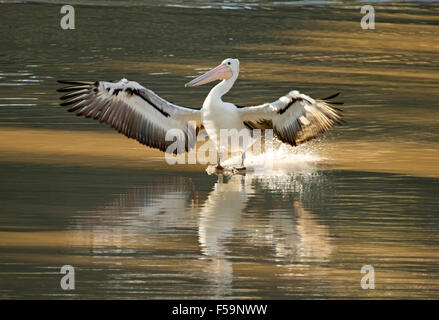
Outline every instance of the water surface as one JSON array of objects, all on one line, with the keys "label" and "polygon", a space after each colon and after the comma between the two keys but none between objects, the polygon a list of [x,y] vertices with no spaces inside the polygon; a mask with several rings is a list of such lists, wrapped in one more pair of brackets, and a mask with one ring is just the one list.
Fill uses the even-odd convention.
[{"label": "water surface", "polygon": [[[375,2],[376,30],[361,30],[360,3],[334,2],[327,4],[256,1],[214,3],[203,1],[153,3],[146,1],[71,2],[76,5],[76,30],[62,30],[59,26],[59,3],[7,3],[0,4],[0,182],[0,298],[113,298],[117,299],[192,298],[439,298],[439,206],[437,198],[439,183],[439,90],[439,5],[435,2]],[[182,86],[190,78],[217,64],[228,56],[240,58],[241,76],[226,99],[243,106],[272,101],[294,88],[320,99],[341,90],[346,126],[336,128],[322,138],[296,149],[284,148],[276,154],[279,165],[273,170],[228,177],[207,174],[205,165],[167,165],[161,152],[144,147],[91,120],[74,117],[57,104],[56,79],[111,80],[125,77],[138,82],[177,104],[200,108],[210,86],[187,89]],[[76,290],[64,292],[60,287],[60,267],[69,264],[76,268]],[[360,285],[362,265],[373,265],[376,271],[375,290],[363,290]]]}]

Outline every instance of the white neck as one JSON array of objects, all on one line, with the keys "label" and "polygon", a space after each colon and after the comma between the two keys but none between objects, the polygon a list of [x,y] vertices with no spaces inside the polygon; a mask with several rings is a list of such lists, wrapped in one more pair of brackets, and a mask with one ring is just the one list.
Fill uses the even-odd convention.
[{"label": "white neck", "polygon": [[213,88],[211,90],[206,98],[206,101],[211,101],[209,102],[214,103],[218,102],[222,103],[222,96],[226,94],[233,86],[238,76],[238,74],[234,74],[232,77],[226,80],[223,80],[219,83]]}]

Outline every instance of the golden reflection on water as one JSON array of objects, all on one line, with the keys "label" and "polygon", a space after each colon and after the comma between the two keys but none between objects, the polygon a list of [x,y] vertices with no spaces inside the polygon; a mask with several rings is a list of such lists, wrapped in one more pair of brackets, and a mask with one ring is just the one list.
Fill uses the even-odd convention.
[{"label": "golden reflection on water", "polygon": [[[165,162],[164,153],[160,151],[146,147],[133,140],[114,132],[102,133],[82,131],[44,130],[36,129],[2,128],[0,140],[0,159],[4,161],[56,164],[68,164],[112,167],[159,168],[165,170],[175,170],[182,169],[180,165],[169,165]],[[188,170],[198,170],[198,165],[184,166]]]},{"label": "golden reflection on water", "polygon": [[[211,287],[204,288],[214,297],[230,296],[232,292],[232,282],[235,273],[247,273],[249,266],[247,262],[233,261],[234,251],[233,238],[239,238],[240,246],[267,249],[274,252],[274,265],[269,266],[264,263],[256,262],[251,263],[252,277],[277,277],[288,278],[290,267],[302,263],[315,261],[320,264],[327,262],[333,249],[328,227],[319,223],[316,216],[305,208],[299,200],[294,200],[291,206],[293,215],[280,211],[275,211],[267,218],[264,210],[256,212],[255,218],[243,215],[250,199],[255,195],[257,189],[268,190],[279,187],[280,178],[284,183],[283,192],[290,193],[293,188],[302,189],[294,184],[288,188],[292,178],[288,176],[275,177],[277,183],[270,183],[266,176],[248,175],[227,177],[220,176],[205,200],[198,198],[194,192],[191,181],[187,179],[178,179],[170,184],[157,184],[150,188],[132,190],[119,196],[109,203],[88,214],[69,231],[39,232],[0,232],[0,248],[70,248],[90,250],[90,255],[75,257],[38,255],[34,260],[60,264],[72,258],[78,268],[93,263],[96,268],[112,265],[137,270],[147,267],[169,273],[175,272],[176,265],[186,276],[205,279]],[[151,249],[158,251],[176,251],[180,257],[199,251],[199,258],[194,260],[168,259],[164,260],[114,257],[110,260],[100,255],[105,252],[122,254]],[[197,227],[198,238],[177,236],[161,232],[178,225],[182,226],[194,223]],[[5,258],[14,261],[34,261],[31,254],[7,253]],[[247,298],[258,297],[246,292]],[[324,268],[320,270],[327,273]]]},{"label": "golden reflection on water", "polygon": [[[219,176],[206,197],[195,191],[191,179],[171,177],[143,188],[135,188],[116,196],[109,202],[88,212],[78,212],[74,224],[66,231],[19,232],[7,231],[0,232],[0,248],[13,249],[4,254],[4,260],[18,262],[41,262],[60,265],[72,260],[77,268],[121,268],[134,274],[141,274],[147,270],[149,274],[157,274],[156,282],[169,275],[182,280],[190,278],[205,281],[203,292],[211,297],[232,297],[240,291],[232,285],[236,279],[268,280],[287,297],[290,291],[296,297],[302,294],[307,297],[317,296],[386,297],[399,296],[399,290],[406,290],[414,285],[435,290],[435,284],[404,269],[387,270],[386,265],[410,259],[420,259],[427,263],[435,263],[439,257],[439,247],[432,245],[428,247],[413,243],[397,245],[380,241],[377,245],[366,245],[335,236],[339,231],[337,227],[331,226],[309,208],[310,204],[306,199],[315,193],[308,185],[318,183],[325,189],[325,180],[317,174],[305,172],[276,175]],[[347,260],[360,257],[365,261],[378,261],[383,270],[378,270],[376,282],[381,290],[370,292],[359,289],[360,269],[342,264],[328,264],[336,257],[343,257]],[[254,198],[265,192],[285,195],[268,211],[259,205],[251,205]],[[56,248],[66,253],[59,255],[40,253],[36,254],[15,252],[19,248],[52,250]],[[172,229],[196,226],[195,234],[185,233],[173,234]],[[239,298],[259,298],[258,291],[246,289]],[[383,235],[385,227],[377,225],[375,230],[369,230],[369,236]],[[166,255],[166,259],[145,254],[152,251]],[[315,281],[316,289],[297,290]],[[78,250],[83,254],[70,255],[67,250]],[[153,279],[145,283],[146,288],[155,284]],[[248,260],[248,251],[253,252],[253,259]]]},{"label": "golden reflection on water", "polygon": [[[409,91],[427,90],[438,86],[439,75],[436,71],[429,69],[419,69],[419,66],[428,66],[439,58],[439,45],[437,41],[439,27],[434,25],[379,23],[373,32],[362,31],[357,22],[331,20],[329,26],[327,21],[315,21],[310,28],[299,32],[282,30],[278,32],[279,40],[275,43],[232,46],[234,50],[246,51],[258,54],[259,59],[265,55],[270,58],[273,51],[293,55],[295,59],[286,63],[261,58],[263,61],[242,60],[240,78],[273,82],[293,80],[297,83],[326,84],[349,84],[383,86],[394,85]],[[184,58],[171,58],[161,61],[113,61],[102,63],[94,62],[92,67],[101,70],[114,70],[154,72],[164,72],[177,75],[192,76],[194,71],[200,73],[218,64],[218,61],[204,57]],[[313,63],[301,63],[302,59],[314,59]],[[401,63],[396,66],[391,65],[395,62]],[[389,63],[389,65],[382,65],[376,63]]]},{"label": "golden reflection on water", "polygon": [[[364,69],[356,67],[324,66],[314,66],[290,63],[289,64],[272,62],[272,61],[263,62],[241,61],[240,78],[244,79],[274,82],[293,80],[297,83],[310,84],[331,84],[348,85],[352,84],[352,77],[357,77],[354,82],[358,85],[366,85],[385,86],[389,85],[389,79],[396,77],[400,77],[402,81],[397,85],[411,91],[432,88],[439,79],[439,75],[435,72],[426,70],[422,71],[411,69],[395,69],[383,70],[379,68]],[[93,65],[94,68],[106,70],[119,70],[121,64],[123,64],[123,70],[151,72],[167,72],[176,75],[186,76],[190,77],[206,71],[220,62],[215,60],[201,61],[197,60],[181,59],[176,63],[169,62],[165,63],[159,62],[132,62],[114,61],[100,65],[98,63]],[[246,49],[257,51],[263,51],[264,47],[251,45]],[[289,47],[277,47],[275,46],[270,49],[287,50]],[[420,80],[429,81],[424,83],[418,81]],[[365,79],[364,75],[371,77]],[[416,89],[412,87],[416,84]],[[345,57],[342,61],[346,61]]]},{"label": "golden reflection on water", "polygon": [[338,169],[393,173],[424,177],[439,177],[439,167],[436,162],[439,157],[439,148],[435,148],[430,142],[412,142],[396,139],[390,141],[335,141],[331,146],[325,155],[328,159],[327,163]]},{"label": "golden reflection on water", "polygon": [[[141,145],[135,141],[113,132],[103,133],[80,131],[47,130],[12,128],[0,128],[0,160],[9,161],[54,164],[82,165],[91,166],[135,168],[159,168],[163,170],[180,170],[199,171],[204,170],[206,166],[200,165],[170,165],[166,162],[164,153]],[[346,141],[339,139],[327,143],[323,142],[318,155],[326,160],[319,161],[319,165],[327,164],[336,169],[396,173],[422,177],[439,177],[439,167],[436,162],[439,157],[439,149],[427,142],[413,142],[395,139],[389,141],[361,140],[354,140]]]}]

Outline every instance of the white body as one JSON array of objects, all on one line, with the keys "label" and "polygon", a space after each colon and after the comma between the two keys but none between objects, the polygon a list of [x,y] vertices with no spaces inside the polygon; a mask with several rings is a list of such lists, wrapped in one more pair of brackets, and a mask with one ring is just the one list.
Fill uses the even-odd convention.
[{"label": "white body", "polygon": [[[201,111],[201,121],[210,139],[214,142],[219,153],[220,160],[229,152],[240,152],[244,153],[251,142],[251,137],[250,132],[245,126],[239,115],[238,109],[234,104],[221,101],[223,96],[231,89],[239,74],[239,61],[236,59],[226,59],[222,65],[228,65],[232,72],[230,77],[223,80],[212,89],[204,101]],[[232,139],[225,139],[225,135],[229,136],[234,135],[233,128],[240,136],[238,144],[233,143]]]},{"label": "white body", "polygon": [[[213,101],[207,97],[201,110],[201,118],[205,129],[210,138],[221,152],[227,152],[228,150],[221,149],[224,143],[230,143],[226,141],[221,141],[221,135],[220,130],[222,129],[226,130],[235,129],[239,132],[245,129],[245,134],[250,138],[250,132],[244,125],[239,116],[237,108],[234,104],[221,102],[221,103]],[[244,151],[245,146],[241,144],[239,150],[231,149],[232,152],[239,151]],[[223,135],[228,133],[224,131]]]}]

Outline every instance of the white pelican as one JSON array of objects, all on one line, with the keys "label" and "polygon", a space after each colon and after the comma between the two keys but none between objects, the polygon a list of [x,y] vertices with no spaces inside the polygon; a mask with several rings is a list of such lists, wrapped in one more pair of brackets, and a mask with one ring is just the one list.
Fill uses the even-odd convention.
[{"label": "white pelican", "polygon": [[[127,136],[134,139],[147,146],[165,151],[175,141],[165,141],[166,132],[171,129],[180,129],[184,136],[185,146],[183,150],[176,150],[177,154],[194,148],[197,133],[204,127],[210,139],[215,142],[219,153],[217,168],[221,170],[221,150],[218,146],[219,129],[253,130],[258,129],[272,129],[278,139],[293,146],[317,137],[343,121],[338,109],[333,107],[325,101],[337,96],[337,94],[321,100],[316,100],[295,90],[273,102],[256,106],[240,107],[231,103],[223,102],[222,97],[231,89],[239,74],[239,59],[227,58],[219,66],[185,84],[190,87],[197,86],[217,80],[221,80],[210,92],[206,98],[201,109],[194,109],[173,104],[136,82],[125,79],[115,82],[98,81],[94,82],[72,81],[57,81],[68,86],[57,90],[68,93],[61,97],[63,106],[70,106],[69,112],[76,112],[76,115],[95,119],[105,123]],[[196,130],[192,130],[188,125],[189,120],[195,123]],[[241,165],[244,169],[245,148],[242,152]]]}]

